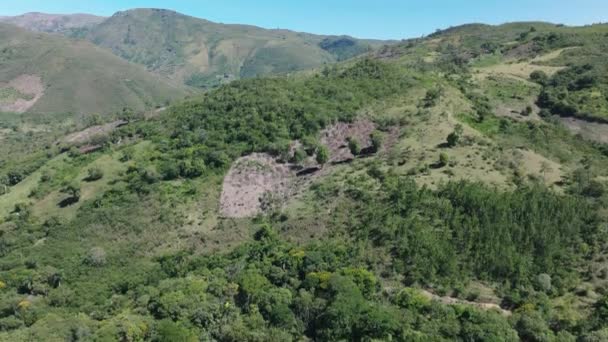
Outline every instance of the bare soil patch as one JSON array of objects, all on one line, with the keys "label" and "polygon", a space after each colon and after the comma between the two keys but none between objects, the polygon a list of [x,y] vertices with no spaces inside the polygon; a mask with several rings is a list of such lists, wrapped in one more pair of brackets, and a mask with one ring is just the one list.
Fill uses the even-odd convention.
[{"label": "bare soil patch", "polygon": [[559,117],[560,122],[574,134],[581,134],[585,138],[590,140],[599,142],[604,143],[608,143],[608,124],[592,122],[587,121],[578,119],[571,117]]},{"label": "bare soil patch", "polygon": [[270,195],[279,201],[283,201],[289,196],[289,192],[293,189],[290,187],[295,177],[295,172],[289,168],[288,164],[280,164],[272,157],[266,154],[257,153],[240,158],[233,165],[224,180],[222,193],[220,200],[220,212],[223,217],[240,218],[255,216],[262,211],[262,197]]},{"label": "bare soil patch", "polygon": [[446,296],[439,296],[426,290],[421,290],[422,294],[431,300],[435,300],[447,305],[463,305],[472,306],[484,310],[495,310],[499,312],[505,316],[511,316],[512,312],[508,310],[502,308],[497,304],[494,303],[476,302],[455,298]]},{"label": "bare soil patch", "polygon": [[110,133],[117,128],[128,124],[128,121],[118,120],[113,122],[101,125],[92,126],[88,128],[81,131],[70,134],[63,138],[61,142],[72,144],[82,144],[86,143],[90,141],[96,137],[100,137],[106,135]]},{"label": "bare soil patch", "polygon": [[44,94],[44,86],[40,77],[36,75],[30,75],[24,74],[14,79],[1,87],[6,88],[12,88],[23,94],[27,95],[29,98],[19,98],[11,103],[0,104],[0,111],[23,113],[30,109]]},{"label": "bare soil patch", "polygon": [[[348,148],[347,139],[351,136],[359,141],[363,149],[371,147],[370,136],[376,127],[374,123],[368,120],[359,120],[352,123],[338,123],[327,128],[321,132],[320,142],[328,148],[330,157],[328,163],[324,166],[317,164],[314,157],[309,157],[305,160],[297,164],[280,162],[275,158],[267,154],[257,153],[237,159],[224,179],[222,193],[220,197],[220,213],[223,218],[240,218],[253,217],[270,208],[282,207],[288,200],[297,195],[310,184],[315,177],[320,177],[332,171],[332,164],[338,164],[350,161],[355,158]],[[385,136],[382,152],[395,145],[399,136],[399,130],[396,126],[388,132]],[[296,141],[292,145],[292,154],[301,144]]]},{"label": "bare soil patch", "polygon": [[346,123],[340,122],[327,128],[321,132],[321,143],[329,149],[330,155],[329,162],[334,163],[338,163],[353,159],[354,157],[350,151],[347,142],[348,138],[353,138],[358,140],[362,149],[370,147],[371,143],[370,136],[376,128],[374,123],[368,120],[359,120],[352,123]]}]

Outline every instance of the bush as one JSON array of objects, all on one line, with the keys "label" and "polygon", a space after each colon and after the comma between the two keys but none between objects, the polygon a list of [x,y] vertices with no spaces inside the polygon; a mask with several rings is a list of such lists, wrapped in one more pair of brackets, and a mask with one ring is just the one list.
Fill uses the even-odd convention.
[{"label": "bush", "polygon": [[435,88],[427,90],[425,97],[423,100],[423,107],[428,108],[436,106],[442,94],[442,89],[438,88]]},{"label": "bush", "polygon": [[404,288],[395,296],[394,300],[395,304],[403,308],[411,310],[418,311],[424,308],[429,306],[431,304],[431,300],[427,297],[419,290],[412,288]]},{"label": "bush", "polygon": [[550,291],[552,289],[551,276],[547,274],[543,273],[539,274],[536,278],[536,284],[539,290],[546,292]]},{"label": "bush", "polygon": [[371,135],[372,150],[376,153],[380,151],[381,148],[383,143],[384,137],[382,133],[378,131],[374,131]]},{"label": "bush", "polygon": [[461,124],[457,124],[453,132],[448,135],[447,140],[447,146],[449,147],[453,147],[457,145],[460,140],[463,133],[463,127]]},{"label": "bush", "polygon": [[348,139],[347,137],[348,147],[351,153],[355,156],[359,155],[361,151],[361,145],[359,141],[355,138],[353,137],[349,137]]},{"label": "bush", "polygon": [[316,159],[317,163],[323,165],[328,162],[329,156],[329,152],[326,146],[319,146],[318,150],[317,148]]},{"label": "bush", "polygon": [[88,174],[85,180],[90,182],[94,181],[99,180],[104,177],[102,176],[104,175],[102,170],[96,167],[94,168],[92,168],[88,169]]},{"label": "bush", "polygon": [[549,79],[547,75],[544,71],[540,70],[536,70],[530,74],[530,79],[534,82],[543,85],[545,85]]},{"label": "bush", "polygon": [[79,185],[76,181],[70,183],[64,184],[64,185],[61,190],[62,193],[65,193],[69,195],[72,199],[76,200],[76,201],[80,199],[80,183]]},{"label": "bush", "polygon": [[85,263],[91,266],[97,267],[101,267],[105,265],[107,261],[107,259],[106,261],[107,255],[104,249],[100,247],[93,247],[89,252],[87,256],[86,255]]},{"label": "bush", "polygon": [[306,151],[303,150],[305,149],[299,148],[294,151],[294,154],[290,161],[293,163],[297,164],[300,163],[306,159],[307,155]]},{"label": "bush", "polygon": [[440,153],[439,158],[438,165],[439,167],[443,167],[449,164],[449,158],[447,154],[445,153]]}]

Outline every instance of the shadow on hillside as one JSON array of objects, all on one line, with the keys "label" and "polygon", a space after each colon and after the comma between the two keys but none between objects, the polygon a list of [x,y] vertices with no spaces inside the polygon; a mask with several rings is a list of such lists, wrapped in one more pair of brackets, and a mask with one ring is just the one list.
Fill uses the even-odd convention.
[{"label": "shadow on hillside", "polygon": [[69,197],[59,202],[58,205],[60,208],[64,208],[72,205],[78,202],[80,198],[76,197]]}]

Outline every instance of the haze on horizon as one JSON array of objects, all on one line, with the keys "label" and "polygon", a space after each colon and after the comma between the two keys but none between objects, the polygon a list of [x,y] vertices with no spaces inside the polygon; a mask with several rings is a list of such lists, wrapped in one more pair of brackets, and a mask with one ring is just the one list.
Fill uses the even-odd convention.
[{"label": "haze on horizon", "polygon": [[608,2],[600,0],[515,0],[507,2],[495,0],[472,0],[464,2],[448,0],[403,1],[393,0],[378,0],[373,2],[362,0],[339,0],[327,1],[313,0],[302,3],[281,2],[266,0],[253,2],[242,0],[223,1],[193,0],[174,2],[159,0],[132,0],[124,1],[112,0],[108,1],[94,0],[85,2],[70,0],[49,2],[40,0],[23,0],[3,6],[0,10],[1,16],[12,16],[30,12],[57,13],[57,14],[86,13],[104,16],[109,16],[118,11],[134,8],[157,8],[170,9],[185,14],[221,23],[248,24],[268,28],[279,28],[318,34],[345,34],[360,38],[391,39],[399,39],[417,37],[431,33],[435,30],[468,23],[498,24],[515,21],[544,21],[569,25],[583,25],[608,21]]}]

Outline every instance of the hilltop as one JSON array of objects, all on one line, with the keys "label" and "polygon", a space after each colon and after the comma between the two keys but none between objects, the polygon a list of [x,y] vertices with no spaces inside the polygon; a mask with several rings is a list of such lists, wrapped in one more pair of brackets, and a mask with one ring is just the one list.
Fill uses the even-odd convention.
[{"label": "hilltop", "polygon": [[100,23],[106,18],[89,14],[70,14],[66,15],[62,14],[49,14],[36,12],[32,12],[17,16],[4,17],[0,17],[0,22],[11,24],[30,30],[35,31],[51,33],[66,33],[81,29],[85,29]]}]

